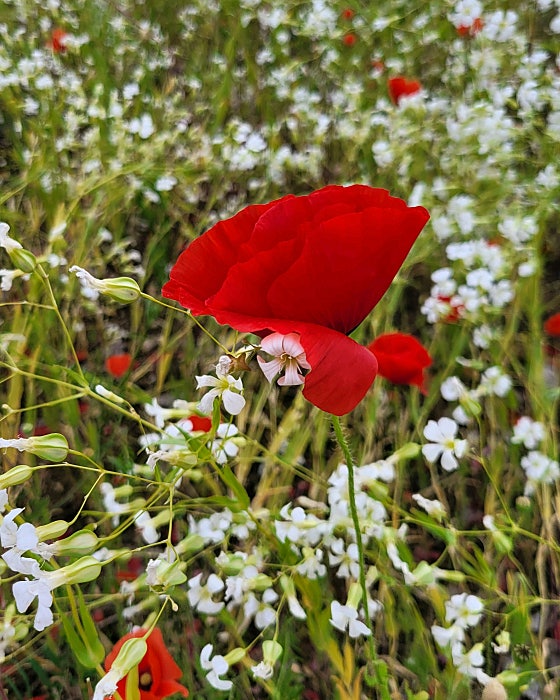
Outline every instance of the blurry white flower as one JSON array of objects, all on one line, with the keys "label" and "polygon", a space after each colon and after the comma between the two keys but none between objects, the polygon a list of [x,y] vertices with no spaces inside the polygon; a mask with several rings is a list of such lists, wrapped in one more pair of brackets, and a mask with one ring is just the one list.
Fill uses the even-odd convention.
[{"label": "blurry white flower", "polygon": [[509,376],[499,367],[495,366],[489,368],[483,373],[479,388],[483,393],[495,395],[499,397],[504,397],[510,390],[512,386],[512,382]]},{"label": "blurry white flower", "polygon": [[336,628],[343,632],[347,630],[350,637],[355,638],[362,636],[369,636],[372,632],[365,624],[358,619],[358,611],[349,605],[343,605],[336,601],[332,601],[331,606],[331,614],[330,623]]},{"label": "blurry white flower", "polygon": [[218,602],[213,599],[213,595],[223,590],[225,586],[224,582],[214,573],[210,574],[205,585],[201,585],[202,573],[201,573],[188,580],[188,585],[189,589],[187,595],[190,605],[200,612],[205,614],[214,615],[221,611],[225,604],[223,601]]},{"label": "blurry white flower", "polygon": [[544,424],[534,420],[527,416],[521,416],[513,427],[513,436],[511,440],[512,444],[523,444],[527,449],[532,450],[537,447],[541,443],[545,436]]},{"label": "blurry white flower", "polygon": [[526,496],[531,495],[535,490],[536,484],[550,484],[560,478],[560,467],[558,462],[550,458],[538,451],[530,451],[528,455],[522,458],[521,465],[525,472],[528,480],[524,492]]},{"label": "blurry white flower", "polygon": [[420,494],[413,494],[412,499],[431,516],[440,521],[446,517],[447,515],[445,508],[439,500],[431,500],[426,498]]}]

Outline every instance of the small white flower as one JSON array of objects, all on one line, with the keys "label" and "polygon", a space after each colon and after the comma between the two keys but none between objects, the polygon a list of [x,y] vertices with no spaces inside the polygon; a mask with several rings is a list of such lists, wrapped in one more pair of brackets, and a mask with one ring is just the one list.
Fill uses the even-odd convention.
[{"label": "small white flower", "polygon": [[443,520],[447,515],[445,508],[439,500],[431,500],[426,498],[420,494],[413,494],[412,499],[430,515],[439,521]]},{"label": "small white flower", "polygon": [[477,624],[481,618],[484,607],[482,600],[471,594],[464,593],[454,595],[445,603],[446,611],[446,621],[451,623],[464,629],[471,627]]},{"label": "small white flower", "polygon": [[355,608],[348,605],[343,605],[336,601],[332,601],[331,606],[331,614],[330,623],[336,628],[343,632],[347,630],[350,638],[356,638],[360,636],[369,636],[372,632],[365,624],[358,619],[358,612]]},{"label": "small white flower", "polygon": [[459,672],[472,678],[476,678],[483,685],[489,682],[490,678],[482,669],[484,662],[484,657],[482,653],[482,644],[476,644],[466,653],[461,645],[452,646],[452,656],[453,662]]},{"label": "small white flower", "polygon": [[528,481],[525,488],[525,495],[531,495],[535,490],[536,485],[541,484],[550,484],[560,478],[560,467],[558,462],[551,459],[539,451],[530,451],[528,455],[522,458],[521,465],[525,471]]},{"label": "small white flower", "polygon": [[424,429],[424,436],[432,442],[423,446],[422,451],[423,455],[429,462],[433,463],[440,459],[442,467],[447,471],[453,471],[458,468],[458,463],[457,458],[463,457],[466,453],[468,448],[468,444],[467,440],[460,440],[455,437],[458,430],[458,426],[456,422],[449,418],[443,417],[438,421],[430,420]]},{"label": "small white flower", "polygon": [[207,644],[202,650],[200,656],[200,662],[203,669],[208,672],[206,678],[211,685],[218,690],[223,691],[229,691],[233,685],[232,681],[226,680],[220,677],[229,671],[229,666],[225,658],[221,655],[216,655],[211,658],[213,648],[213,644]]},{"label": "small white flower", "polygon": [[235,378],[229,374],[223,372],[222,366],[219,362],[216,368],[216,377],[208,375],[197,376],[197,388],[212,387],[210,391],[203,397],[198,406],[199,410],[204,414],[210,414],[212,411],[214,399],[220,397],[223,402],[225,410],[232,415],[238,415],[245,405],[245,400],[242,395],[243,387],[242,382],[240,378]]},{"label": "small white flower", "polygon": [[142,537],[147,544],[152,544],[158,541],[159,535],[153,524],[152,519],[148,512],[142,510],[135,516],[134,523],[136,527],[140,532]]},{"label": "small white flower", "polygon": [[17,241],[8,235],[9,229],[10,231],[10,226],[4,222],[0,222],[0,248],[4,248],[8,253],[14,250],[22,249],[22,245]]},{"label": "small white flower", "polygon": [[188,585],[189,589],[187,595],[189,602],[193,608],[197,609],[199,612],[212,615],[219,613],[224,607],[224,601],[217,602],[213,599],[213,595],[223,590],[225,586],[224,582],[214,573],[210,574],[205,585],[201,585],[202,573],[188,580]]},{"label": "small white flower", "polygon": [[238,428],[232,424],[221,423],[216,431],[216,438],[212,441],[211,448],[216,460],[220,464],[224,464],[228,459],[233,458],[239,453],[239,442],[244,440],[238,434]]}]

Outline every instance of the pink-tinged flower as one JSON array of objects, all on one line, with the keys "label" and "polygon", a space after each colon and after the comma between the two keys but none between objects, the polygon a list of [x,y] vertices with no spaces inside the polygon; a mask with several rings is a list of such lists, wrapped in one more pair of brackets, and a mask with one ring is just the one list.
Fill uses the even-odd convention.
[{"label": "pink-tinged flower", "polygon": [[422,393],[426,393],[424,370],[432,364],[432,360],[428,352],[417,339],[410,335],[399,333],[390,333],[379,336],[369,345],[369,349],[376,357],[378,364],[378,374],[396,384],[405,384],[418,386]]},{"label": "pink-tinged flower", "polygon": [[278,379],[278,385],[283,386],[304,385],[304,377],[300,374],[301,369],[310,370],[311,368],[305,357],[305,352],[299,341],[299,336],[296,332],[285,335],[276,332],[262,339],[261,349],[275,358],[269,362],[257,357],[258,363],[266,378],[271,383],[277,375],[284,371],[285,375]]},{"label": "pink-tinged flower", "polygon": [[420,82],[399,76],[388,79],[388,88],[390,97],[392,102],[397,105],[403,97],[409,96],[417,93],[421,90],[421,86]]},{"label": "pink-tinged flower", "polygon": [[[304,355],[293,355],[291,341],[283,365],[289,371],[285,383],[299,374],[296,365],[301,369],[311,368],[304,378],[304,395],[310,402],[329,413],[342,415],[351,411],[364,396],[376,376],[377,362],[369,350],[347,337],[366,317],[382,297],[429,217],[423,207],[410,207],[384,190],[360,185],[347,186],[328,186],[306,196],[287,196],[267,204],[249,206],[230,219],[220,222],[188,246],[171,270],[170,281],[163,287],[163,296],[176,300],[196,315],[207,315],[242,332],[256,333],[264,337],[276,333],[286,337],[296,333]],[[268,341],[277,350],[275,339]]]}]

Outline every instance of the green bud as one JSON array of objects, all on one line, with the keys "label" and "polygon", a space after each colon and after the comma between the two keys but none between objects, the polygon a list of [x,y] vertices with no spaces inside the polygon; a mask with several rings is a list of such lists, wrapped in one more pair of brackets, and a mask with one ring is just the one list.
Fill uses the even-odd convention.
[{"label": "green bud", "polygon": [[239,556],[232,553],[227,553],[227,561],[220,560],[220,567],[223,573],[227,576],[235,576],[239,574],[247,564],[247,562]]},{"label": "green bud", "polygon": [[69,526],[68,522],[64,520],[57,520],[47,524],[36,527],[36,530],[39,541],[43,542],[48,539],[55,539],[63,535],[67,530]]},{"label": "green bud", "polygon": [[204,549],[205,541],[203,537],[197,534],[191,534],[179,542],[175,548],[179,554],[188,554],[193,553]]},{"label": "green bud", "polygon": [[[154,586],[160,586],[166,589],[183,583],[188,579],[181,569],[181,568],[187,565],[183,562],[177,560],[174,562],[167,562],[162,560],[158,562],[155,577]],[[148,572],[148,577],[150,576],[150,572]]]},{"label": "green bud", "polygon": [[267,640],[262,643],[263,655],[263,659],[265,663],[269,663],[272,667],[281,656],[283,652],[283,647],[279,643],[274,640]]},{"label": "green bud", "polygon": [[141,293],[140,287],[134,279],[126,277],[119,277],[108,279],[100,280],[101,286],[100,291],[116,301],[123,303],[131,303],[135,301],[140,297]]},{"label": "green bud", "polygon": [[268,589],[272,587],[273,583],[271,578],[265,574],[259,573],[251,582],[251,589],[258,591],[263,591]]},{"label": "green bud", "polygon": [[407,443],[392,454],[388,461],[395,462],[402,460],[408,460],[416,458],[420,454],[421,450],[421,445],[414,443]]},{"label": "green bud", "polygon": [[501,554],[509,554],[513,549],[513,543],[510,537],[509,537],[499,530],[495,530],[491,532],[492,539],[496,548],[497,552]]},{"label": "green bud", "polygon": [[111,670],[116,670],[123,677],[127,675],[131,669],[139,665],[146,654],[147,650],[147,643],[145,639],[136,637],[128,640],[124,643],[120,650],[111,667]]},{"label": "green bud", "polygon": [[38,263],[34,255],[29,251],[23,248],[13,248],[8,250],[8,254],[15,267],[25,273],[32,273]]},{"label": "green bud", "polygon": [[43,459],[53,462],[57,462],[64,461],[68,453],[68,444],[66,438],[61,434],[57,433],[53,433],[42,436],[35,436],[28,439],[28,444],[27,451]]},{"label": "green bud", "polygon": [[481,413],[482,409],[481,404],[471,395],[467,392],[462,394],[459,399],[460,404],[468,415],[475,417]]},{"label": "green bud", "polygon": [[0,490],[8,488],[8,487],[23,483],[29,479],[33,472],[33,468],[22,464],[13,467],[0,476]]},{"label": "green bud", "polygon": [[70,584],[79,583],[95,580],[100,574],[102,567],[100,562],[92,556],[84,556],[77,561],[52,573],[57,574],[63,574],[65,582]]},{"label": "green bud", "polygon": [[90,530],[83,529],[74,533],[68,537],[55,543],[55,550],[57,555],[84,555],[96,550],[99,542],[98,537]]},{"label": "green bud", "polygon": [[229,666],[235,665],[241,661],[246,655],[246,650],[238,647],[232,650],[224,657]]},{"label": "green bud", "polygon": [[506,686],[512,686],[517,684],[519,680],[519,675],[515,671],[511,670],[505,670],[497,675],[496,678],[499,682]]},{"label": "green bud", "polygon": [[353,582],[350,587],[347,600],[347,605],[352,608],[357,609],[361,603],[362,597],[362,588],[358,582]]}]

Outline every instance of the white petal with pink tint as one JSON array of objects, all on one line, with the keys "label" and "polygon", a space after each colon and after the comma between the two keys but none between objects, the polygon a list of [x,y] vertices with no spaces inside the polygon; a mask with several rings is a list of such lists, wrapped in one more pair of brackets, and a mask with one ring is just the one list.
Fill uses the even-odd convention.
[{"label": "white petal with pink tint", "polygon": [[263,339],[261,345],[262,350],[273,356],[273,360],[267,362],[259,356],[257,360],[268,381],[272,382],[275,377],[283,371],[285,375],[278,379],[278,384],[282,386],[299,385],[304,384],[304,376],[300,373],[300,369],[312,369],[307,361],[304,349],[299,341],[299,333],[289,333],[285,335],[278,333],[272,333]]}]

